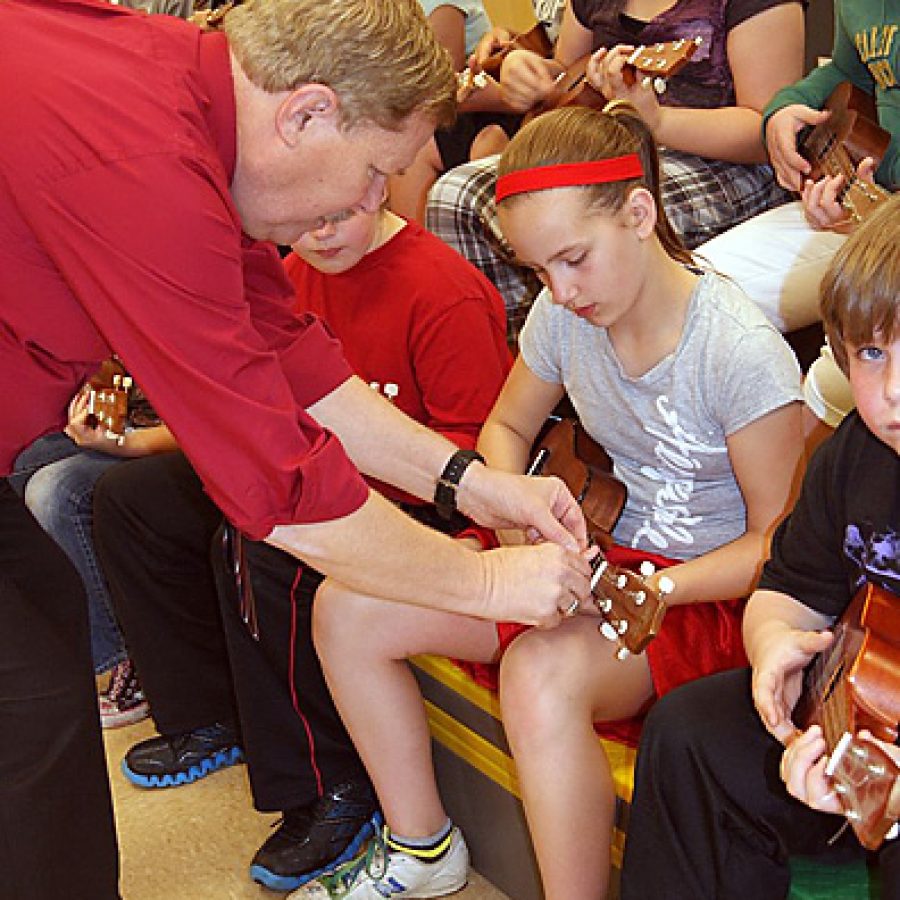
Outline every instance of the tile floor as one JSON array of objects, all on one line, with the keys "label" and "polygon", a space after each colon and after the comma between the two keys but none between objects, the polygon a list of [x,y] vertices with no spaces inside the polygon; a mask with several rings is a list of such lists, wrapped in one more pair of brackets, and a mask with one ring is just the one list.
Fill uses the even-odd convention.
[{"label": "tile floor", "polygon": [[[266,837],[278,816],[257,813],[251,806],[245,766],[236,766],[189,786],[148,792],[134,787],[124,778],[119,767],[123,754],[134,742],[155,735],[151,722],[145,722],[105,733],[106,747],[118,826],[122,869],[122,900],[277,900],[285,895],[268,892],[248,879],[247,870],[251,856]],[[454,900],[507,900],[506,896],[474,872],[469,885]]]}]

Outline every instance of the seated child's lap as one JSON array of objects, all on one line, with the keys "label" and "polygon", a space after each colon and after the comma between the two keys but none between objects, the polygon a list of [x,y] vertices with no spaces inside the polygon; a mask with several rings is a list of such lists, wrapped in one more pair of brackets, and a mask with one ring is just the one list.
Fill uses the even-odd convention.
[{"label": "seated child's lap", "polygon": [[[749,664],[744,650],[741,629],[744,599],[734,599],[711,603],[702,603],[674,606],[667,610],[660,631],[645,650],[654,687],[654,696],[636,716],[621,720],[595,723],[595,731],[604,738],[637,747],[644,716],[655,700],[682,684],[719,671],[745,667]],[[517,623],[497,622],[499,643],[498,663],[488,664],[454,660],[477,684],[496,692],[498,688],[499,660],[515,638],[532,627]],[[635,570],[647,559],[660,569],[673,565],[676,561],[656,554],[615,546],[606,555],[611,564]],[[478,528],[478,536],[485,550],[498,546],[493,535]]]}]

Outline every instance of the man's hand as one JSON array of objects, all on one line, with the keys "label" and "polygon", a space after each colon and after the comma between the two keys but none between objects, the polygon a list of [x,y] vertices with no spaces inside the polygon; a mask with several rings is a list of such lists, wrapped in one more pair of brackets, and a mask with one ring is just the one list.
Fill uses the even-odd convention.
[{"label": "man's hand", "polygon": [[765,131],[767,151],[778,181],[785,188],[799,193],[802,189],[805,177],[811,172],[811,164],[797,152],[797,133],[806,126],[814,126],[827,121],[831,114],[827,111],[819,111],[801,104],[793,104],[783,108],[772,115],[767,122]]},{"label": "man's hand", "polygon": [[542,540],[557,544],[576,554],[587,548],[587,529],[582,511],[564,483],[556,478],[537,478],[500,471],[476,463],[466,469],[459,486],[457,502],[459,510],[483,526],[499,529],[522,529],[531,541]]},{"label": "man's hand", "polygon": [[484,565],[485,588],[483,595],[485,603],[484,617],[500,621],[512,621],[544,628],[556,627],[562,619],[590,606],[590,567],[586,554],[573,553],[553,543],[543,543],[533,546],[502,547],[479,554]]},{"label": "man's hand", "polygon": [[833,633],[829,631],[808,631],[786,628],[773,633],[759,644],[755,655],[752,677],[752,689],[754,704],[767,730],[782,743],[787,744],[799,731],[791,720],[791,715],[801,693],[803,670],[812,658],[829,647],[833,639]]}]

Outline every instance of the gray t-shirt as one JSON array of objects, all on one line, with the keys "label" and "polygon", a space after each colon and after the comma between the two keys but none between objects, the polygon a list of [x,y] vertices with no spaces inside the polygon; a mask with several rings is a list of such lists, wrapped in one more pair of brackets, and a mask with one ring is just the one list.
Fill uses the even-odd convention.
[{"label": "gray t-shirt", "polygon": [[792,351],[751,300],[735,284],[713,273],[703,274],[692,296],[678,349],[639,378],[630,378],[622,369],[605,330],[579,318],[551,300],[549,291],[543,290],[532,307],[520,337],[522,361],[541,379],[564,386],[585,429],[612,456],[615,475],[627,485],[628,500],[614,534],[617,543],[681,559],[693,558],[739,537],[746,529],[745,506],[729,460],[725,438],[769,412],[801,398],[800,370]]}]

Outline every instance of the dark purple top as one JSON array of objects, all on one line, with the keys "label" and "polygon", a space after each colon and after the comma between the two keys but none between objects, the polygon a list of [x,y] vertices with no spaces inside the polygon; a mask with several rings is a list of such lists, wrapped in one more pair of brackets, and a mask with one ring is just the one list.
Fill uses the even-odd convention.
[{"label": "dark purple top", "polygon": [[657,42],[699,37],[703,40],[688,65],[669,80],[668,88],[658,99],[665,105],[699,108],[715,108],[733,105],[735,101],[733,77],[728,63],[726,43],[728,32],[740,23],[765,10],[799,0],[677,0],[672,6],[650,21],[643,23],[619,12],[624,5],[601,0],[572,0],[573,13],[580,24],[593,32],[593,49],[621,44],[648,45]]}]

